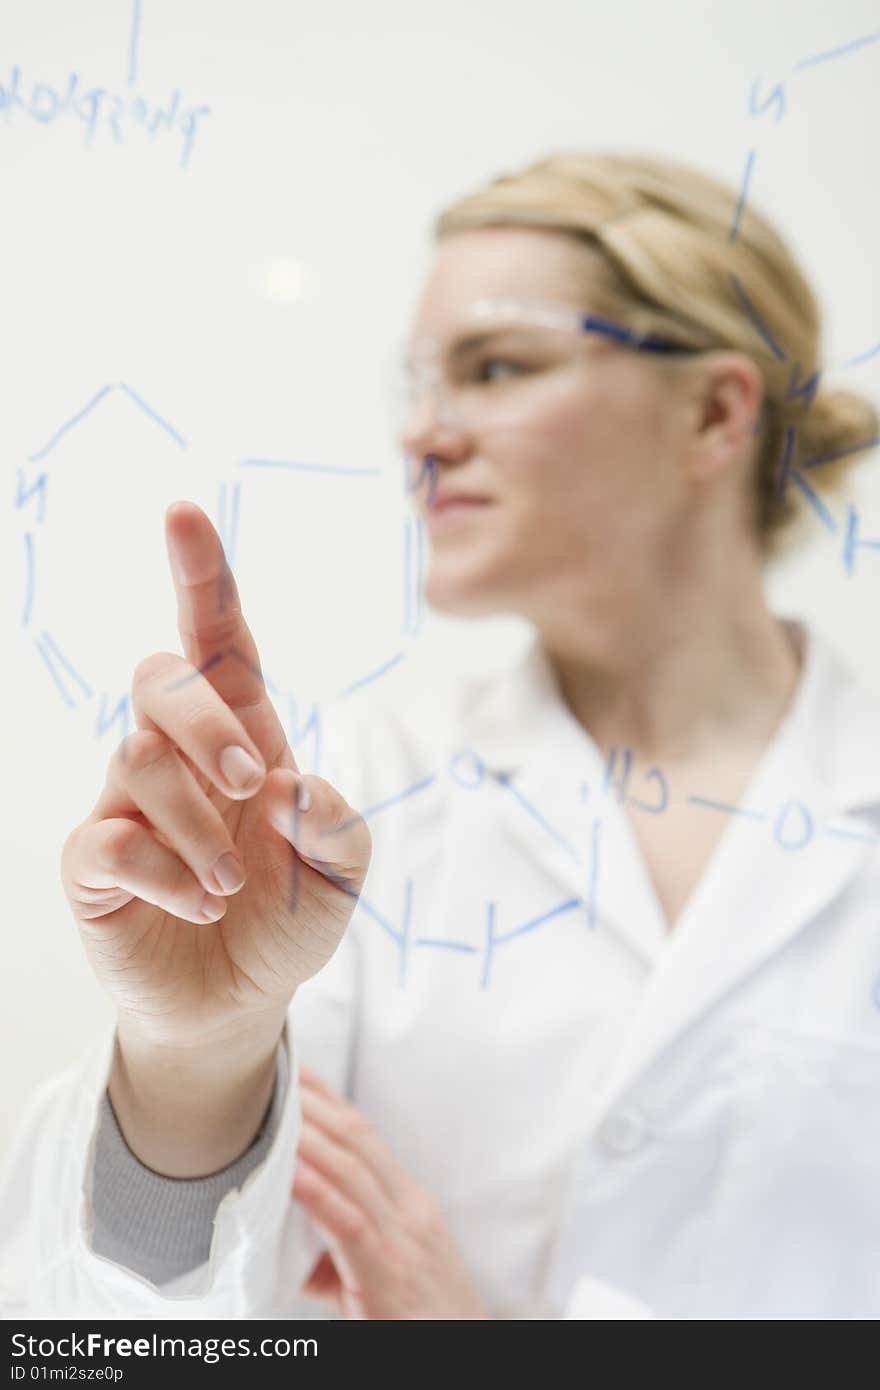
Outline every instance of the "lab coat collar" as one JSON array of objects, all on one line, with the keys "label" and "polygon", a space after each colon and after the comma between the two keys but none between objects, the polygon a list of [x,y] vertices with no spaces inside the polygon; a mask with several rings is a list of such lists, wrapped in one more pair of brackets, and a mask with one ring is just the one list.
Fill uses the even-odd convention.
[{"label": "lab coat collar", "polygon": [[[615,862],[600,884],[592,927],[616,932],[652,969],[639,1012],[609,1083],[609,1095],[619,1093],[661,1050],[748,974],[782,950],[840,894],[876,849],[880,803],[880,701],[859,679],[819,630],[796,619],[782,618],[803,645],[804,661],[796,696],[738,804],[755,816],[731,815],[704,873],[670,933],[635,838],[627,829],[627,816],[611,797],[603,800],[605,824],[616,820]],[[468,710],[467,741],[502,788],[497,810],[516,846],[555,875],[562,893],[573,892],[589,903],[591,796],[605,774],[606,762],[592,738],[568,710],[535,635],[502,678],[492,682]],[[561,794],[561,787],[582,778],[589,789],[586,802]]]},{"label": "lab coat collar", "polygon": [[[880,804],[880,764],[874,755],[880,748],[880,695],[868,688],[819,629],[796,618],[779,615],[803,646],[804,660],[800,684],[779,735],[796,725],[807,741],[802,751],[809,755],[817,772],[844,809]],[[486,767],[513,776],[524,775],[544,757],[546,737],[560,746],[565,742],[575,755],[601,757],[588,732],[578,723],[562,699],[557,679],[543,652],[536,632],[532,634],[507,668],[483,684],[459,719],[470,747],[480,755]]]}]

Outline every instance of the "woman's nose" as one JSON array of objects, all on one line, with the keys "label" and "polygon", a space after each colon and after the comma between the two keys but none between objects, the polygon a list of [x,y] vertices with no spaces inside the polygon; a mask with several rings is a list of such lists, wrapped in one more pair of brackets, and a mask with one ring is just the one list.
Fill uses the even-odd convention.
[{"label": "woman's nose", "polygon": [[448,393],[435,383],[425,385],[408,403],[403,420],[398,431],[398,441],[404,453],[416,457],[431,455],[457,455],[467,447],[465,426]]}]

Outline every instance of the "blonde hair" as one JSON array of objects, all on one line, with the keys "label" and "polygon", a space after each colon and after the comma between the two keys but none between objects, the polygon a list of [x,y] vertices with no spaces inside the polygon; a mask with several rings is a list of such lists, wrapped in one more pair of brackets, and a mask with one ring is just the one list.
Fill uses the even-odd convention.
[{"label": "blonde hair", "polygon": [[738,350],[748,355],[761,371],[764,387],[760,444],[754,476],[755,532],[765,556],[773,551],[783,527],[788,535],[801,511],[793,499],[800,494],[789,476],[780,489],[783,460],[790,470],[835,455],[809,476],[810,486],[835,491],[850,462],[876,443],[878,415],[870,400],[850,390],[802,389],[820,367],[820,314],[815,296],[788,245],[767,219],[748,205],[738,210],[736,192],[717,178],[676,160],[660,156],[562,151],[550,155],[514,173],[503,174],[442,210],[433,226],[435,239],[486,226],[532,227],[566,234],[600,251],[599,284],[590,288],[590,306],[641,332],[652,332],[687,347]]}]

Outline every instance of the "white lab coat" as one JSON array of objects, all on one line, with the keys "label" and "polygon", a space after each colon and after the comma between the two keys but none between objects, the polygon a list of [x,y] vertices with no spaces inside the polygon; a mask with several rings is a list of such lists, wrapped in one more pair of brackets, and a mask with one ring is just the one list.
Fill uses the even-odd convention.
[{"label": "white lab coat", "polygon": [[[421,654],[338,704],[326,720],[323,772],[370,821],[374,858],[351,926],[330,965],[293,1000],[291,1067],[301,1058],[354,1098],[414,1176],[437,1197],[479,1288],[497,1317],[876,1318],[880,1315],[880,706],[816,629],[805,629],[808,657],[795,702],[735,811],[713,805],[713,787],[693,787],[693,815],[725,816],[725,831],[695,892],[671,934],[600,751],[563,705],[536,642],[493,678],[424,679],[430,656]],[[83,1061],[38,1091],[23,1121],[0,1196],[0,1295],[11,1315],[246,1318],[302,1314],[296,1292],[321,1243],[313,1226],[289,1200],[299,1123],[295,1084],[290,1087],[277,1138],[262,1165],[220,1204],[209,1263],[159,1289],[90,1249],[90,1151],[113,1043],[110,1036]],[[627,787],[633,814],[662,814],[662,770]]]}]

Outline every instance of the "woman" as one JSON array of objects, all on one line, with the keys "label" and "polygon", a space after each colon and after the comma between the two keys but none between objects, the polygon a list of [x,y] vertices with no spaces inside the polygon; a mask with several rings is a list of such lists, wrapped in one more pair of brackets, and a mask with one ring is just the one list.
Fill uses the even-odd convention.
[{"label": "woman", "polygon": [[[429,604],[455,615],[520,614],[535,638],[504,671],[460,681],[427,666],[379,684],[360,712],[340,707],[330,722],[328,778],[300,775],[259,690],[254,651],[234,607],[224,627],[199,612],[221,576],[217,535],[197,509],[168,512],[186,651],[181,683],[165,657],[141,672],[137,772],[115,763],[97,808],[65,845],[64,881],[93,965],[118,1002],[118,1040],[36,1103],[10,1172],[24,1216],[14,1231],[23,1251],[39,1240],[53,1271],[31,1280],[30,1304],[70,1317],[72,1304],[168,1317],[297,1314],[300,1284],[350,1317],[877,1317],[880,1010],[877,1005],[880,790],[876,705],[815,630],[768,611],[761,574],[811,461],[869,446],[878,428],[872,408],[851,394],[817,389],[819,319],[809,287],[778,234],[748,208],[731,240],[735,193],[693,169],[661,158],[560,154],[490,183],[439,218],[437,256],[414,315],[408,359],[413,404],[402,433],[413,498],[430,530]],[[183,810],[204,812],[180,766],[221,816],[249,877],[227,897],[221,928],[194,927],[197,850]],[[218,725],[235,710],[261,776],[237,806],[193,732],[199,699]],[[54,1172],[60,1216],[40,1223],[26,1167]],[[143,770],[171,749],[178,763],[161,793]],[[64,1158],[48,1159],[61,1125],[72,1135]],[[125,852],[98,840],[125,822]],[[119,918],[164,905],[162,925],[153,918]],[[310,812],[293,795],[300,784],[315,798]]]}]

